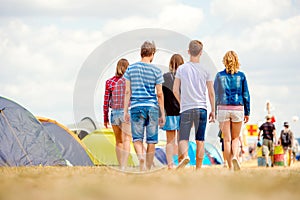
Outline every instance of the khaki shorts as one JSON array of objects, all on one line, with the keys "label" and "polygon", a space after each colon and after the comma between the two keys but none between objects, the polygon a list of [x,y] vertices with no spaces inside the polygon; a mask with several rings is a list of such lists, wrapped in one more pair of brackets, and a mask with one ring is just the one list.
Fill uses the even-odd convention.
[{"label": "khaki shorts", "polygon": [[269,153],[270,156],[273,156],[274,154],[274,148],[273,141],[268,139],[263,139],[262,153],[264,157],[266,155]]}]

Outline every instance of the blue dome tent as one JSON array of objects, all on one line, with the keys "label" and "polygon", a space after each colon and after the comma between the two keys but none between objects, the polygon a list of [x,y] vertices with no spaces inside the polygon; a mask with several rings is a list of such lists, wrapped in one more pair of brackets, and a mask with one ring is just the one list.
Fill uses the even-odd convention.
[{"label": "blue dome tent", "polygon": [[0,97],[0,166],[35,166],[39,165],[46,166],[66,166],[66,161],[62,157],[61,153],[51,138],[46,130],[34,116],[27,110],[18,104],[12,101],[2,97]]}]

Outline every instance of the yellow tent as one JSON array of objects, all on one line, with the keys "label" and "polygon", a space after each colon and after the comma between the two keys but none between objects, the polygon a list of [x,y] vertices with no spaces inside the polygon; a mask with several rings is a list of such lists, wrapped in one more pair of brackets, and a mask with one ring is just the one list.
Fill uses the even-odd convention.
[{"label": "yellow tent", "polygon": [[[117,160],[115,148],[115,137],[112,129],[108,129],[102,128],[104,129],[96,130],[94,131],[83,138],[83,142],[91,152],[92,154],[96,159],[94,160],[94,164],[97,165],[104,165],[115,166],[119,165]],[[133,145],[131,145],[131,152],[128,159],[128,166],[133,167],[138,166],[139,164],[138,159],[134,151]]]}]

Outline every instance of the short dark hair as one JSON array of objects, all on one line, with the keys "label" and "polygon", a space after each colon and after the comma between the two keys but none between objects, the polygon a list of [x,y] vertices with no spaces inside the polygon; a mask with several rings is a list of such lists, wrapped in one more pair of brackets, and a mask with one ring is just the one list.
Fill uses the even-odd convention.
[{"label": "short dark hair", "polygon": [[200,41],[196,40],[192,40],[189,44],[189,51],[191,56],[198,56],[202,50],[203,49],[203,45]]},{"label": "short dark hair", "polygon": [[156,51],[156,48],[154,42],[145,41],[142,45],[141,47],[141,51],[140,53],[142,58],[144,57],[148,57],[153,55]]}]

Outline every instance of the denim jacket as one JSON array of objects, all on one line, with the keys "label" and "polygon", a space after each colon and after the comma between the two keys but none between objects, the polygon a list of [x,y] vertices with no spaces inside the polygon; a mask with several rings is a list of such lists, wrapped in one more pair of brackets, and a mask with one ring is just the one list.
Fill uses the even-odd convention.
[{"label": "denim jacket", "polygon": [[245,74],[242,72],[238,72],[234,74],[230,74],[226,73],[226,70],[217,73],[214,83],[215,96],[216,100],[216,105],[240,105],[244,106],[244,112],[245,116],[249,116],[250,114],[250,96],[249,94],[247,82]]}]

